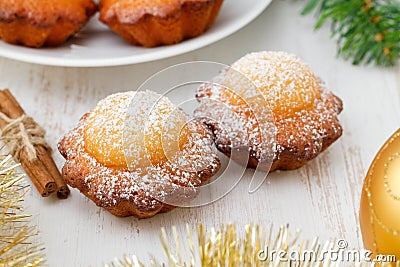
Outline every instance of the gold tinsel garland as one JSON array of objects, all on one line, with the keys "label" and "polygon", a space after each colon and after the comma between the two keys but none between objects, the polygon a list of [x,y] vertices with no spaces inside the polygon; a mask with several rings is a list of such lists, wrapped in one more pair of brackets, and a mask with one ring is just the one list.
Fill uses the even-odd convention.
[{"label": "gold tinsel garland", "polygon": [[[328,241],[321,245],[316,237],[311,241],[299,241],[299,230],[292,234],[288,226],[281,227],[274,236],[271,227],[267,233],[260,225],[246,225],[244,237],[238,233],[236,225],[227,225],[218,230],[212,228],[208,232],[203,225],[198,225],[194,232],[188,224],[184,236],[179,235],[176,227],[172,227],[172,243],[168,239],[166,230],[162,227],[160,237],[162,246],[167,257],[167,264],[151,256],[150,265],[156,267],[166,266],[175,267],[189,267],[202,266],[213,267],[232,266],[249,267],[320,266],[328,267],[339,266],[340,262],[334,262],[327,258],[315,261],[315,259],[320,259],[323,252],[328,250],[337,248],[338,242]],[[27,186],[24,181],[23,175],[18,174],[15,169],[20,165],[14,163],[11,156],[0,157],[0,266],[21,266],[30,267],[41,266],[45,263],[44,256],[44,249],[34,241],[38,234],[37,227],[29,225],[31,216],[24,213],[23,204],[24,198],[27,192]],[[315,253],[315,257],[292,262],[286,256],[286,260],[271,260],[271,251],[282,251],[286,253],[295,252],[299,255],[306,251]],[[146,266],[135,256],[126,256],[122,259],[116,259],[105,267],[141,267]],[[347,264],[354,266],[393,266],[400,267],[400,260],[396,263],[374,263],[356,262]],[[260,254],[263,249],[265,253]]]},{"label": "gold tinsel garland", "polygon": [[[179,235],[176,227],[172,227],[172,242],[168,241],[167,231],[162,227],[160,237],[162,246],[167,257],[167,264],[151,256],[150,265],[156,267],[166,266],[175,267],[192,267],[199,266],[216,267],[231,266],[250,267],[319,266],[329,267],[334,266],[339,266],[339,262],[334,262],[327,258],[315,261],[315,258],[319,259],[324,251],[337,248],[337,242],[329,241],[321,245],[316,237],[311,241],[299,241],[299,230],[292,234],[288,226],[281,227],[274,236],[271,227],[267,233],[260,225],[247,225],[243,237],[237,230],[237,225],[227,225],[218,230],[211,228],[208,232],[203,225],[198,225],[194,232],[187,224],[184,236]],[[24,198],[27,192],[27,186],[24,181],[23,175],[18,174],[15,169],[19,166],[13,162],[11,156],[0,157],[0,266],[21,266],[30,267],[41,266],[45,263],[44,256],[44,249],[34,241],[38,234],[37,227],[29,225],[31,216],[24,213],[23,204]],[[314,259],[308,259],[292,262],[287,258],[283,260],[272,260],[270,256],[271,251],[295,252],[299,255],[306,251],[315,253]],[[122,259],[116,259],[105,267],[141,267],[146,266],[135,256],[126,256]],[[377,263],[373,264],[358,262],[353,264],[349,262],[348,266],[393,266],[400,267],[400,262],[395,263]],[[264,254],[259,253],[264,250]]]},{"label": "gold tinsel garland", "polygon": [[[206,267],[287,267],[292,266],[299,267],[318,266],[322,267],[345,266],[353,266],[357,267],[364,266],[395,267],[400,267],[400,260],[396,263],[384,262],[376,262],[352,261],[346,262],[334,261],[327,257],[323,257],[324,252],[331,250],[340,250],[339,245],[341,241],[327,241],[323,245],[318,242],[318,238],[315,238],[311,241],[299,241],[299,230],[297,230],[293,236],[288,226],[280,227],[276,235],[272,235],[272,226],[267,234],[260,226],[254,225],[249,225],[245,226],[245,234],[242,238],[237,232],[237,227],[234,225],[229,225],[223,226],[219,231],[212,228],[208,233],[203,225],[198,225],[195,232],[187,224],[186,233],[183,237],[179,235],[176,228],[172,226],[172,236],[173,242],[168,241],[166,230],[162,227],[160,237],[162,246],[167,258],[167,263],[163,263],[151,256],[150,266],[157,267],[193,267],[197,266]],[[126,256],[121,259],[113,259],[115,260],[104,267],[142,267],[146,266],[135,255],[131,257]],[[302,259],[298,261],[290,261],[289,253],[293,252],[298,255],[315,253],[313,257]],[[271,251],[282,251],[286,253],[286,258],[271,260]],[[269,258],[265,257],[266,254],[260,254],[260,250],[269,253]],[[195,242],[195,235],[197,239]]]},{"label": "gold tinsel garland", "polygon": [[24,198],[27,192],[27,186],[24,180],[24,175],[18,174],[15,169],[20,165],[14,163],[11,156],[0,157],[0,266],[23,266],[30,267],[41,266],[45,263],[44,256],[44,249],[34,241],[38,233],[37,228],[29,225],[30,215],[24,213],[23,204]]}]

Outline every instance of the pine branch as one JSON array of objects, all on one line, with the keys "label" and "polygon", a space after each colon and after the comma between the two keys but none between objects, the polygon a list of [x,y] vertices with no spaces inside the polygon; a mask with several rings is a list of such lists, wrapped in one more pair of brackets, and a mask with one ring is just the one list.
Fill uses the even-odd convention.
[{"label": "pine branch", "polygon": [[346,59],[352,58],[354,66],[363,63],[368,64],[372,62],[380,66],[392,66],[399,62],[400,54],[400,1],[396,0],[309,0],[301,14],[308,14],[317,9],[319,17],[314,28],[318,29],[328,20],[332,20],[332,37],[337,37],[338,49],[338,54],[342,56]]}]

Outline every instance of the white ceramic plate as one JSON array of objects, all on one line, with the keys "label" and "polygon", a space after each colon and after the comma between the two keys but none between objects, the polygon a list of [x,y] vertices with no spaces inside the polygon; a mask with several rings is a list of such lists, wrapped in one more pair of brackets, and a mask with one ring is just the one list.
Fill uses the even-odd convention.
[{"label": "white ceramic plate", "polygon": [[269,5],[272,0],[225,0],[215,24],[205,33],[197,38],[191,39],[175,45],[152,48],[147,48],[132,46],[111,31],[97,20],[97,17],[93,18],[85,28],[75,37],[70,40],[61,47],[36,49],[12,45],[0,41],[0,55],[5,57],[27,62],[56,66],[85,67],[117,66],[145,62],[169,57],[185,53],[197,49],[215,42],[235,32],[246,25],[254,19]]},{"label": "white ceramic plate", "polygon": [[272,0],[225,0],[219,15],[214,25],[204,34],[196,38],[185,41],[175,45],[153,48],[147,48],[132,46],[123,40],[98,21],[97,17],[93,18],[85,28],[75,37],[62,46],[55,48],[49,48],[35,49],[12,45],[0,41],[0,56],[27,62],[46,65],[78,67],[90,67],[113,66],[132,64],[151,61],[169,57],[185,53],[208,45],[230,35],[246,25],[254,19],[269,5]]}]

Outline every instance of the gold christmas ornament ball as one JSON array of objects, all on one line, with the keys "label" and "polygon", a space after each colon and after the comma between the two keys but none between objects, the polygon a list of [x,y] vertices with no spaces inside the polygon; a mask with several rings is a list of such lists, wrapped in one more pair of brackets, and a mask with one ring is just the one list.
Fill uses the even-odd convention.
[{"label": "gold christmas ornament ball", "polygon": [[365,179],[362,193],[360,209],[360,222],[364,245],[366,249],[370,250],[375,255],[383,254],[384,255],[395,255],[397,260],[400,260],[400,129],[392,135],[383,146],[378,153],[372,163]]}]

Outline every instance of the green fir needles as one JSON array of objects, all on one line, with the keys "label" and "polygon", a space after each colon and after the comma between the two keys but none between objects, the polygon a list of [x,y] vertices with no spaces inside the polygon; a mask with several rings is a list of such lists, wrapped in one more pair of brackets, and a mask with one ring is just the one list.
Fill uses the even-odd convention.
[{"label": "green fir needles", "polygon": [[309,0],[302,14],[308,14],[317,9],[319,17],[315,27],[316,29],[320,28],[327,20],[332,20],[332,36],[337,37],[338,47],[338,54],[347,59],[352,58],[353,64],[357,65],[361,63],[368,64],[372,62],[380,66],[392,66],[399,62],[400,54],[400,0]]}]

